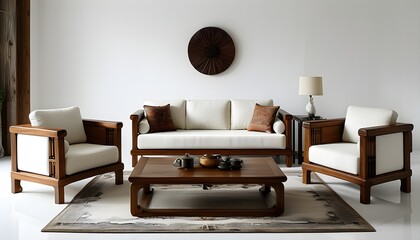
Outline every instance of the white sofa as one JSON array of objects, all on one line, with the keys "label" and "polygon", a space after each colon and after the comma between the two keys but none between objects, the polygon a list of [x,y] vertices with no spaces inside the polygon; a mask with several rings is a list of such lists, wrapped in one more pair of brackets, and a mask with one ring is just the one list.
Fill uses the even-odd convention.
[{"label": "white sofa", "polygon": [[141,155],[181,155],[185,153],[196,155],[206,154],[241,155],[286,155],[285,161],[287,166],[292,166],[291,136],[292,132],[292,115],[279,108],[276,119],[273,125],[274,133],[248,131],[247,127],[251,121],[256,103],[265,106],[273,106],[273,100],[256,100],[249,99],[245,100],[167,100],[145,101],[143,105],[158,106],[170,104],[170,111],[176,131],[148,133],[149,126],[143,108],[130,115],[132,122],[132,165],[136,165]]}]

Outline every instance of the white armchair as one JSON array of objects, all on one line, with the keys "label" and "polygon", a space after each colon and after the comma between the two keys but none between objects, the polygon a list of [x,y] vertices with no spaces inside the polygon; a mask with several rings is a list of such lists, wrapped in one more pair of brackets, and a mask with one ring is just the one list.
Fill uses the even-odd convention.
[{"label": "white armchair", "polygon": [[107,172],[115,172],[115,184],[122,184],[124,166],[121,160],[121,134],[122,122],[117,122],[90,120],[82,120],[78,106],[59,109],[37,110],[30,113],[29,117],[32,124],[10,126],[12,167],[11,171],[12,193],[22,192],[21,180],[34,182],[53,186],[55,190],[55,203],[64,203],[64,186],[76,181]]},{"label": "white armchair", "polygon": [[414,126],[410,124],[397,123],[397,113],[391,110],[386,109],[352,106],[348,106],[345,119],[336,119],[304,122],[305,134],[305,144],[304,161],[302,165],[304,183],[310,183],[310,172],[317,172],[343,179],[356,184],[360,186],[360,203],[370,204],[370,191],[372,186],[394,180],[401,180],[401,192],[411,192],[411,183],[410,154],[412,150],[412,131]]}]

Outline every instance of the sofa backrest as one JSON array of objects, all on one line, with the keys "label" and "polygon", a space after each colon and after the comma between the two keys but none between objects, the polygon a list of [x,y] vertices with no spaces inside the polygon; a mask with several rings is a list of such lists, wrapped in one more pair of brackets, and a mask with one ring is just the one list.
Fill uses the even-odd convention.
[{"label": "sofa backrest", "polygon": [[187,100],[186,107],[186,129],[219,129],[226,130],[230,129],[230,100]]},{"label": "sofa backrest", "polygon": [[148,100],[144,102],[144,105],[155,106],[162,106],[168,104],[170,104],[171,117],[172,117],[173,123],[175,128],[178,129],[185,129],[186,123],[186,100]]},{"label": "sofa backrest", "polygon": [[342,140],[346,142],[350,142],[357,143],[360,138],[357,131],[361,128],[377,126],[395,124],[398,116],[396,112],[390,109],[386,109],[366,107],[354,106],[349,106],[347,110]]},{"label": "sofa backrest", "polygon": [[143,105],[160,106],[170,104],[171,115],[175,128],[180,129],[201,129],[242,130],[247,128],[252,118],[255,106],[257,103],[264,106],[273,106],[273,99],[257,100],[252,99],[230,100],[206,100],[146,100]]},{"label": "sofa backrest", "polygon": [[238,130],[247,129],[248,126],[251,121],[253,114],[255,106],[258,102],[259,105],[266,106],[273,106],[273,101],[272,99],[260,100],[244,99],[240,99],[242,100],[231,100],[231,129],[234,130]]}]

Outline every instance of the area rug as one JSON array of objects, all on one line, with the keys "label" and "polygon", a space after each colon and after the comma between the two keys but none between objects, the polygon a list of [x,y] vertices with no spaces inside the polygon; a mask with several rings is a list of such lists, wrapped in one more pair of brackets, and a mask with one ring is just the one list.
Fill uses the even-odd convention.
[{"label": "area rug", "polygon": [[[106,174],[95,177],[81,192],[76,195],[69,205],[43,228],[42,232],[115,233],[146,233],[157,232],[161,233],[192,232],[206,233],[213,232],[268,233],[297,232],[370,232],[376,230],[344,201],[315,174],[312,177],[314,184],[305,185],[301,183],[302,177],[300,172],[285,169],[285,173],[289,179],[285,183],[285,212],[279,217],[155,217],[140,218],[131,216],[129,204],[129,190],[128,173],[124,173],[124,185],[115,185],[113,174]],[[176,201],[176,194],[183,193],[187,191],[201,191],[218,192],[229,191],[231,196],[249,195],[248,202],[241,203],[234,197],[226,198],[225,203],[228,208],[230,203],[236,206],[243,204],[253,204],[253,197],[259,195],[258,190],[259,186],[253,185],[229,185],[207,186],[205,191],[202,185],[193,186],[171,185],[154,186],[155,193],[162,192],[174,197],[170,200]],[[270,194],[275,194],[273,190]]]}]

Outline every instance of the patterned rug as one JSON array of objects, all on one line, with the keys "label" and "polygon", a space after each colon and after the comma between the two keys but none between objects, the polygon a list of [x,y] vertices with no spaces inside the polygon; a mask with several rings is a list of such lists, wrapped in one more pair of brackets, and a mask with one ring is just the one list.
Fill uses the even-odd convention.
[{"label": "patterned rug", "polygon": [[[69,205],[41,230],[44,232],[73,232],[114,233],[187,232],[248,232],[259,233],[266,232],[275,233],[288,232],[370,232],[376,230],[345,202],[315,174],[312,177],[314,184],[305,185],[301,183],[301,172],[292,171],[288,169],[283,169],[288,178],[285,184],[285,211],[280,217],[160,217],[140,218],[131,216],[129,204],[129,190],[128,173],[124,174],[124,185],[115,185],[113,174],[106,174],[95,177],[87,186],[78,193]],[[207,196],[221,196],[221,198],[212,198],[208,204],[221,204],[228,209],[231,205],[236,207],[264,204],[258,190],[260,186],[254,185],[221,185],[213,186],[208,190],[204,190],[202,185],[191,186],[173,185],[156,185],[154,194],[154,199],[161,199],[151,203],[150,207],[155,205],[159,208],[166,204],[175,204],[184,200],[187,193],[190,201],[194,201],[194,196],[206,191]],[[276,193],[272,190],[272,198],[274,199]],[[204,202],[202,196],[197,201]]]}]

